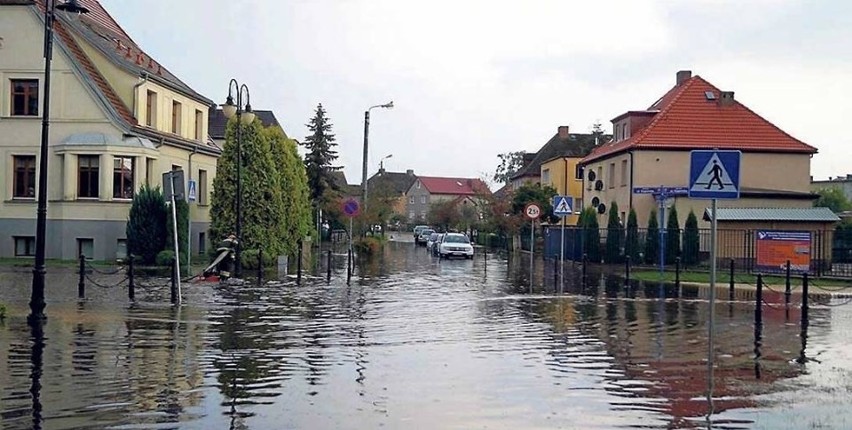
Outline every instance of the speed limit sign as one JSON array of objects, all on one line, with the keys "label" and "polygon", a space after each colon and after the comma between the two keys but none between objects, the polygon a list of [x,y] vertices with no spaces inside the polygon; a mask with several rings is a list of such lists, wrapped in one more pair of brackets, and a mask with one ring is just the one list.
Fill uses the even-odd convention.
[{"label": "speed limit sign", "polygon": [[525,205],[524,212],[525,216],[532,220],[538,219],[541,214],[541,210],[539,206],[533,203]]}]

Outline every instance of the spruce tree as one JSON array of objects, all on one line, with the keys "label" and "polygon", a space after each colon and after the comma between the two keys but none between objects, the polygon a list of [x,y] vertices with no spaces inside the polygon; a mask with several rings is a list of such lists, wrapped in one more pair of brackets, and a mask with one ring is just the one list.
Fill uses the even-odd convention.
[{"label": "spruce tree", "polygon": [[640,251],[637,216],[635,211],[632,207],[628,215],[626,231],[625,246],[625,255],[630,257],[632,263],[640,263],[639,257]]},{"label": "spruce tree", "polygon": [[650,213],[649,218],[645,241],[644,257],[646,264],[654,264],[659,262],[659,253],[660,247],[659,232],[659,228],[656,211],[652,209]]},{"label": "spruce tree", "polygon": [[584,251],[589,261],[593,263],[600,263],[601,261],[599,224],[597,218],[597,213],[595,208],[588,207],[581,212],[580,221],[583,231],[583,241]]},{"label": "spruce tree", "polygon": [[335,135],[331,133],[332,125],[326,116],[326,112],[321,104],[319,104],[313,117],[307,127],[311,133],[302,144],[307,151],[304,160],[311,200],[317,207],[322,202],[330,200],[332,197],[329,192],[335,190],[335,184],[330,173],[341,169],[332,165],[338,156],[334,148],[337,147]]},{"label": "spruce tree", "polygon": [[680,254],[680,228],[677,210],[673,204],[669,211],[666,228],[666,246],[665,250],[666,264],[674,264],[676,259]]},{"label": "spruce tree", "polygon": [[621,247],[623,235],[623,229],[618,216],[618,208],[617,203],[613,201],[610,206],[607,227],[606,248],[605,261],[610,264],[618,263],[621,262]]},{"label": "spruce tree", "polygon": [[683,261],[685,265],[689,266],[697,264],[699,259],[700,239],[696,215],[691,209],[690,212],[685,223],[683,246]]},{"label": "spruce tree", "polygon": [[127,246],[127,252],[141,259],[144,264],[154,264],[157,253],[163,249],[166,242],[166,224],[167,210],[164,197],[159,187],[153,188],[147,185],[143,185],[133,199],[126,228]]}]

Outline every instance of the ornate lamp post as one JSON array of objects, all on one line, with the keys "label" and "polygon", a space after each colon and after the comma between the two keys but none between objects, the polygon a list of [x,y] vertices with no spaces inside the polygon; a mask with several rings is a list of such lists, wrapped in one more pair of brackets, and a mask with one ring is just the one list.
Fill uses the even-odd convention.
[{"label": "ornate lamp post", "polygon": [[[243,162],[241,149],[242,131],[241,133],[242,126],[252,123],[255,117],[250,104],[250,93],[249,88],[245,85],[240,85],[235,79],[231,79],[229,83],[228,95],[226,101],[222,106],[224,116],[229,119],[236,115],[238,123],[237,128],[236,150],[237,154],[236,185],[235,207],[236,209],[236,221],[235,234],[237,237],[235,268],[234,272],[236,277],[241,277],[241,251],[243,239],[241,235],[242,214],[241,171]],[[234,91],[236,94],[236,105],[234,102]],[[245,104],[243,104],[243,96],[245,96]]]},{"label": "ornate lamp post", "polygon": [[41,137],[39,158],[36,233],[36,246],[31,293],[29,323],[34,326],[40,326],[46,318],[44,311],[46,306],[44,293],[45,285],[45,243],[47,208],[49,125],[51,68],[54,22],[56,18],[55,12],[57,9],[65,12],[82,14],[90,11],[86,8],[80,5],[77,0],[70,0],[57,4],[57,0],[47,0],[45,6],[44,54],[45,62]]},{"label": "ornate lamp post", "polygon": [[362,194],[361,199],[362,213],[366,213],[367,206],[368,188],[367,181],[368,159],[368,137],[369,133],[370,111],[375,108],[381,108],[390,109],[394,107],[393,100],[385,104],[372,106],[365,111],[365,119],[364,138],[363,153],[362,176]]}]

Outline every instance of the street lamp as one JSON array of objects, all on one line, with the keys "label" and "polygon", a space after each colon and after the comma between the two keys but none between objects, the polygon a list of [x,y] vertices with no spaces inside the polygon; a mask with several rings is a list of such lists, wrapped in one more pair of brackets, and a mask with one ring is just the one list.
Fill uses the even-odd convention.
[{"label": "street lamp", "polygon": [[372,106],[365,111],[365,119],[364,138],[363,153],[362,176],[362,192],[361,201],[362,211],[366,211],[367,206],[368,188],[367,181],[368,159],[368,138],[369,132],[370,110],[377,108],[381,108],[390,109],[394,107],[393,100],[385,104]]},{"label": "street lamp", "polygon": [[[242,125],[248,125],[254,121],[255,116],[250,104],[250,93],[249,88],[245,85],[240,85],[235,79],[231,79],[229,83],[228,95],[226,101],[222,106],[224,116],[229,119],[236,115],[237,119],[237,131],[236,148],[237,158],[236,181],[236,194],[235,198],[236,214],[236,225],[235,234],[237,238],[237,243],[236,245],[234,275],[239,278],[241,275],[241,250],[243,239],[241,235],[242,214],[241,203],[242,198],[241,191],[241,171],[243,162],[241,149],[242,131]],[[236,92],[236,105],[234,102],[233,92]],[[245,104],[243,104],[243,96],[245,96]]]},{"label": "street lamp", "polygon": [[379,165],[379,172],[382,173],[384,169],[383,168],[383,162],[385,159],[392,158],[393,154],[389,154],[381,159]]},{"label": "street lamp", "polygon": [[48,0],[45,6],[45,13],[44,17],[45,29],[44,53],[45,63],[41,137],[39,159],[36,234],[36,246],[31,293],[30,308],[31,312],[27,319],[31,326],[40,326],[46,318],[44,311],[46,306],[44,293],[45,285],[45,243],[47,208],[49,125],[50,91],[54,20],[56,19],[55,10],[78,14],[89,13],[88,9],[82,6],[75,0],[70,0],[57,4],[56,0]]}]

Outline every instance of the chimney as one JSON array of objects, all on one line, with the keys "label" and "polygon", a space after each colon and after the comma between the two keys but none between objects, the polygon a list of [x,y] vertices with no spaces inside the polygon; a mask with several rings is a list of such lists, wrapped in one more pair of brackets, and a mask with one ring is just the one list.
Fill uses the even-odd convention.
[{"label": "chimney", "polygon": [[681,70],[676,73],[676,86],[680,86],[683,83],[688,80],[692,77],[692,74],[690,70]]},{"label": "chimney", "polygon": [[733,91],[720,91],[719,106],[730,106],[734,105],[735,100]]},{"label": "chimney", "polygon": [[569,126],[558,126],[558,135],[560,139],[567,139],[569,136]]},{"label": "chimney", "polygon": [[406,172],[407,175],[412,176],[414,175],[414,170],[412,169],[408,169]]}]

